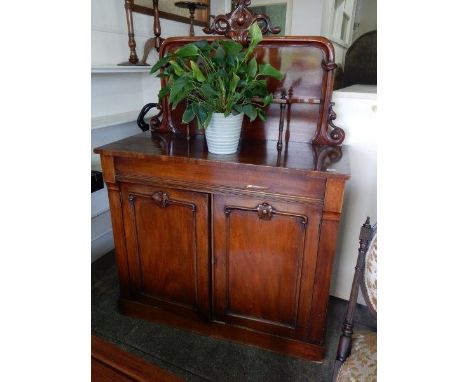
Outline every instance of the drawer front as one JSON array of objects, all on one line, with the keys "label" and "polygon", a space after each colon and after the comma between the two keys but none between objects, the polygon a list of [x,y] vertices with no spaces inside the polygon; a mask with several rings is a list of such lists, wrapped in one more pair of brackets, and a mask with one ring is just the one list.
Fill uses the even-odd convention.
[{"label": "drawer front", "polygon": [[325,190],[326,178],[316,177],[306,172],[289,170],[282,168],[241,165],[223,163],[199,161],[198,163],[178,162],[173,160],[167,161],[162,157],[151,160],[142,160],[126,158],[116,158],[116,173],[119,178],[124,180],[133,178],[138,181],[175,182],[178,187],[182,186],[194,189],[203,189],[209,192],[213,190],[228,191],[232,189],[248,192],[261,192],[271,194],[278,194],[293,197],[300,197],[318,200],[323,200]]},{"label": "drawer front", "polygon": [[144,303],[183,313],[192,313],[196,316],[209,317],[209,282],[208,213],[209,203],[207,194],[172,189],[168,188],[121,184],[123,212],[131,290],[132,298]]},{"label": "drawer front", "polygon": [[214,247],[213,292],[214,318],[220,321],[278,335],[300,339],[306,339],[312,305],[312,295],[317,255],[321,212],[320,208],[298,203],[293,204],[254,198],[216,196],[214,198],[213,216],[214,220]]}]

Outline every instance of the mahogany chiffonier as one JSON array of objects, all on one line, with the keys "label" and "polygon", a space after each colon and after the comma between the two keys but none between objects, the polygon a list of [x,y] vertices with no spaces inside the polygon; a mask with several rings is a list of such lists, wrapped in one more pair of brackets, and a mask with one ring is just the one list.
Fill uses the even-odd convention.
[{"label": "mahogany chiffonier", "polygon": [[[171,110],[165,99],[161,106],[162,120],[154,119],[150,131],[98,148],[109,196],[120,285],[120,309],[122,313],[163,323],[316,361],[324,359],[324,339],[330,280],[346,180],[350,177],[346,146],[341,146],[345,132],[333,124],[334,115],[330,101],[333,82],[334,56],[332,44],[322,37],[265,37],[256,50],[257,60],[270,63],[285,73],[282,81],[270,80],[268,86],[275,96],[274,103],[267,107],[267,122],[244,120],[241,142],[237,154],[217,155],[208,153],[203,133],[190,124],[188,134],[181,122],[182,109]],[[160,50],[162,55],[200,37],[167,39]]]}]

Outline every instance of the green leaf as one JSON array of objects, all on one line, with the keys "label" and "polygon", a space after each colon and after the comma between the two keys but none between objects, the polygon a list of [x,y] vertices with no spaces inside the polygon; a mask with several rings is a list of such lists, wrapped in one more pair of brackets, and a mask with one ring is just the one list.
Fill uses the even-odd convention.
[{"label": "green leaf", "polygon": [[283,77],[282,73],[275,68],[270,64],[266,63],[268,64],[263,64],[259,65],[259,75],[270,76],[278,80],[281,80]]},{"label": "green leaf", "polygon": [[193,76],[198,82],[202,82],[206,80],[206,79],[199,67],[195,62],[191,60],[190,63],[192,69],[193,75]]},{"label": "green leaf", "polygon": [[265,110],[258,108],[257,107],[258,118],[260,118],[264,123],[266,120],[266,115]]},{"label": "green leaf", "polygon": [[182,117],[182,121],[183,123],[187,123],[191,122],[194,118],[195,117],[195,113],[193,109],[193,105],[191,104],[187,106]]},{"label": "green leaf", "polygon": [[255,58],[255,57],[251,59],[248,64],[248,75],[253,78],[256,76],[257,72],[257,62]]},{"label": "green leaf", "polygon": [[242,113],[243,111],[243,106],[238,104],[237,104],[233,106],[233,108],[237,113],[238,114]]},{"label": "green leaf", "polygon": [[263,105],[264,107],[270,105],[273,99],[273,98],[272,94],[268,94],[264,99],[264,103]]},{"label": "green leaf", "polygon": [[243,49],[242,45],[232,40],[221,40],[220,43],[228,53],[234,56],[235,56]]},{"label": "green leaf", "polygon": [[199,104],[197,110],[197,116],[199,123],[202,126],[200,127],[205,127],[205,122],[208,118],[209,117],[208,114],[209,114],[207,109],[201,104]]},{"label": "green leaf", "polygon": [[169,63],[171,57],[167,56],[166,57],[159,59],[157,63],[153,66],[150,72],[150,74],[153,74],[160,70],[163,67]]},{"label": "green leaf", "polygon": [[258,116],[264,123],[266,120],[266,114],[264,110],[259,108],[257,108]]},{"label": "green leaf", "polygon": [[223,47],[219,46],[216,50],[215,56],[214,59],[218,66],[223,67],[224,67],[225,61],[225,57],[226,53]]},{"label": "green leaf", "polygon": [[169,102],[174,110],[178,103],[188,96],[188,95],[193,89],[192,82],[189,81],[191,74],[186,74],[178,78],[172,85],[170,89],[170,93]]},{"label": "green leaf", "polygon": [[184,71],[182,67],[174,60],[170,60],[169,62],[171,66],[174,70],[176,75],[179,76],[183,75],[184,73]]},{"label": "green leaf", "polygon": [[242,109],[245,114],[250,118],[250,121],[254,121],[257,116],[257,109],[251,104],[246,104],[248,105],[244,105]]},{"label": "green leaf", "polygon": [[204,124],[205,128],[207,128],[212,118],[212,116],[213,112],[210,111],[207,116],[204,122],[203,121],[203,126]]},{"label": "green leaf", "polygon": [[182,47],[176,51],[174,55],[179,58],[182,58],[196,56],[198,55],[199,49],[193,42]]},{"label": "green leaf", "polygon": [[195,45],[200,49],[205,49],[210,46],[208,42],[205,40],[200,40],[202,41],[198,41],[193,44]]},{"label": "green leaf", "polygon": [[237,76],[234,72],[232,76],[232,77],[229,83],[229,92],[233,94],[240,80],[239,76]]},{"label": "green leaf", "polygon": [[164,86],[166,87],[161,88],[158,95],[159,100],[161,100],[165,97],[170,93],[170,87],[168,86]]},{"label": "green leaf", "polygon": [[204,83],[201,87],[200,89],[200,93],[207,99],[211,97],[216,97],[218,96],[218,92],[215,91],[212,86],[211,87],[208,83]]},{"label": "green leaf", "polygon": [[251,46],[255,47],[262,39],[263,38],[261,29],[260,28],[258,24],[259,23],[255,23],[251,25],[249,29],[249,33],[251,41],[250,42],[250,46]]}]

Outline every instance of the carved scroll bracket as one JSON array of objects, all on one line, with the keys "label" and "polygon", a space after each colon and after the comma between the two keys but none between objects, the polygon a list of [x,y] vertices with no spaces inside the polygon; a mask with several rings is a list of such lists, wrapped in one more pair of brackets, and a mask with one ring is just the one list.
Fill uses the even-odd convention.
[{"label": "carved scroll bracket", "polygon": [[312,149],[314,157],[314,162],[315,164],[314,169],[318,171],[327,171],[329,166],[341,160],[342,156],[342,148],[339,146],[323,146],[313,145]]},{"label": "carved scroll bracket", "polygon": [[332,131],[328,134],[333,143],[337,144],[341,144],[345,138],[345,134],[343,129],[335,125],[333,121],[337,118],[337,116],[333,109],[333,107],[335,103],[333,102],[329,102],[328,124],[332,127]]},{"label": "carved scroll bracket", "polygon": [[[317,131],[312,141],[313,144],[324,145],[329,145],[334,146],[339,145],[343,142],[345,137],[345,133],[343,129],[335,125],[333,121],[337,118],[337,116],[333,109],[334,102],[328,102],[328,117],[324,118],[321,126]],[[327,107],[326,105],[323,107]]]},{"label": "carved scroll bracket", "polygon": [[[160,119],[163,113],[160,103],[149,103],[144,105],[139,114],[137,120],[137,124],[142,131],[146,131],[151,130],[151,132],[156,132],[159,127],[160,127],[161,123]],[[151,117],[149,125],[145,121],[144,119],[146,115],[152,108],[156,108],[158,110],[157,114]]]},{"label": "carved scroll bracket", "polygon": [[210,26],[203,29],[206,34],[214,34],[223,35],[236,41],[245,46],[248,44],[249,37],[248,30],[252,24],[257,23],[261,29],[262,34],[270,33],[273,34],[280,34],[281,28],[272,26],[270,18],[266,15],[262,14],[255,14],[247,8],[251,4],[251,0],[238,0],[236,6],[236,8],[231,12],[225,15],[220,15],[215,18]]}]

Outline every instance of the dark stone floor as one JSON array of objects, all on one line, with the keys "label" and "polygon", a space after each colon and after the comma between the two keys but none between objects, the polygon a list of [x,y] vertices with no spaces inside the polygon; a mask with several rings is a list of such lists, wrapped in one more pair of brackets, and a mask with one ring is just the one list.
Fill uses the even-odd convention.
[{"label": "dark stone floor", "polygon": [[[344,317],[346,306],[346,301],[331,297],[329,305],[326,342],[327,352],[325,361],[320,364],[286,356],[254,347],[199,335],[195,333],[121,315],[118,311],[117,303],[119,290],[113,251],[92,264],[92,333],[150,362],[171,372],[188,381],[311,381],[315,382],[329,381],[342,321]],[[355,329],[373,328],[373,321],[368,315],[365,307],[358,306]]]}]

